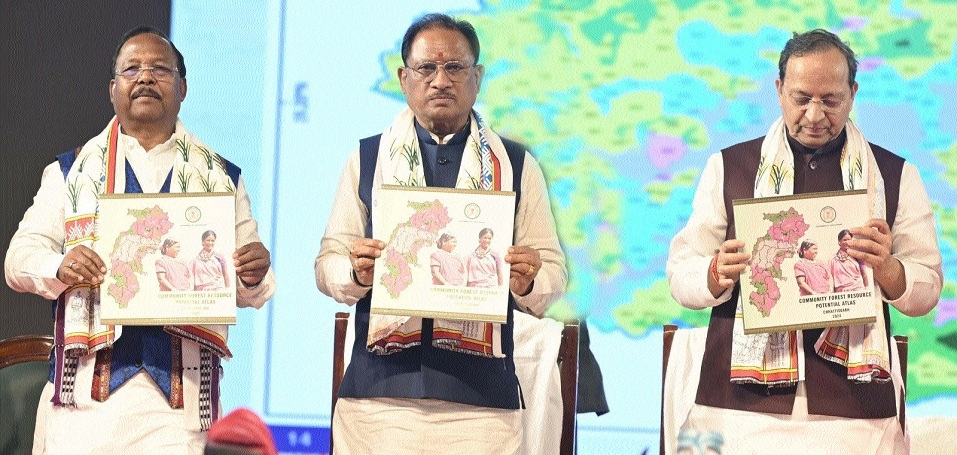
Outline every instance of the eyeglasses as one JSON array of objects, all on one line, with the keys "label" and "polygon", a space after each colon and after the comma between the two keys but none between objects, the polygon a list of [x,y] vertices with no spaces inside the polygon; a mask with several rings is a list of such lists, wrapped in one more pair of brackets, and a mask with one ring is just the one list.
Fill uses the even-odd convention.
[{"label": "eyeglasses", "polygon": [[809,96],[796,94],[793,93],[788,95],[792,102],[795,106],[804,109],[808,109],[812,103],[820,103],[822,111],[830,113],[836,113],[843,105],[846,100],[831,98],[827,98],[815,99]]},{"label": "eyeglasses", "polygon": [[437,76],[439,68],[444,69],[446,75],[452,82],[459,82],[467,78],[470,74],[468,70],[476,66],[472,64],[467,65],[458,61],[449,61],[442,64],[427,61],[421,63],[416,67],[405,66],[410,69],[416,77],[426,82],[430,82]]},{"label": "eyeglasses", "polygon": [[178,68],[169,68],[162,66],[143,66],[139,67],[130,67],[115,73],[115,74],[130,80],[135,80],[139,79],[143,72],[149,70],[154,78],[161,81],[167,81],[172,80],[173,76],[178,73]]}]

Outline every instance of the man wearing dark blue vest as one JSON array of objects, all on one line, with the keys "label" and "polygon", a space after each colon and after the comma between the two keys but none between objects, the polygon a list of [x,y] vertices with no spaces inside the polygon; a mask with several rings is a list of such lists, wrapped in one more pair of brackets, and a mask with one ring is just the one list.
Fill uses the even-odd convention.
[{"label": "man wearing dark blue vest", "polygon": [[[235,226],[237,250],[231,255],[236,277],[236,306],[261,308],[274,292],[276,283],[270,268],[270,254],[260,240],[239,168],[212,152],[177,119],[187,89],[184,57],[161,31],[142,26],[122,36],[110,68],[109,94],[116,114],[103,131],[80,148],[62,154],[44,170],[40,188],[12,240],[5,261],[5,279],[14,290],[33,293],[55,300],[55,344],[50,381],[44,390],[38,410],[34,453],[203,453],[206,431],[219,415],[220,359],[229,357],[225,325],[122,326],[102,325],[99,316],[99,290],[107,272],[103,259],[94,250],[100,193],[188,193],[235,190]],[[151,245],[144,235],[143,249]]]},{"label": "man wearing dark blue vest", "polygon": [[[900,378],[892,375],[896,363],[889,345],[889,306],[908,316],[926,315],[940,299],[942,272],[933,211],[916,167],[895,154],[866,141],[857,126],[848,119],[858,87],[855,77],[857,64],[853,51],[834,34],[820,29],[793,35],[779,59],[778,99],[783,112],[766,136],[732,146],[710,157],[703,171],[687,225],[672,241],[667,270],[673,297],[683,306],[693,309],[712,308],[695,403],[681,430],[686,440],[712,441],[719,453],[752,453],[772,450],[779,453],[907,453],[897,414],[895,392]],[[750,258],[743,241],[735,238],[735,222],[730,202],[734,199],[866,188],[871,197],[867,210],[872,219],[854,229],[844,261],[857,261],[872,268],[882,311],[875,324],[745,336],[741,323],[740,276]],[[755,220],[737,220],[738,226]],[[664,441],[672,449],[676,441]]]},{"label": "man wearing dark blue vest", "polygon": [[[355,327],[356,339],[332,421],[336,453],[421,453],[427,450],[431,453],[517,453],[522,437],[521,413],[522,397],[513,360],[514,309],[540,316],[564,291],[567,279],[564,255],[560,249],[543,175],[537,163],[522,145],[497,136],[473,108],[485,68],[479,64],[479,41],[471,24],[434,13],[412,23],[402,42],[403,66],[396,71],[408,106],[382,134],[362,140],[344,169],[316,265],[316,278],[319,289],[339,302],[356,305]],[[503,260],[511,265],[508,319],[487,342],[500,346],[500,353],[451,349],[437,339],[443,321],[426,318],[409,318],[387,337],[404,336],[398,352],[382,355],[375,339],[367,346],[367,336],[377,317],[369,315],[374,262],[386,244],[372,237],[371,220],[377,189],[382,182],[400,182],[409,185],[517,192],[517,208],[501,216],[514,216],[514,236]],[[501,237],[510,237],[508,233],[494,233]]]}]

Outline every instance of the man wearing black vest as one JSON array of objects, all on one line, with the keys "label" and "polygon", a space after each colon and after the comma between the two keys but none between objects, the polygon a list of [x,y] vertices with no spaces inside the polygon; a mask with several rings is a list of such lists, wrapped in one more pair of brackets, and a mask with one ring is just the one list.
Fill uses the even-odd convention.
[{"label": "man wearing black vest", "polygon": [[[891,381],[891,353],[889,346],[889,305],[908,316],[921,316],[932,310],[941,296],[942,272],[933,213],[917,169],[897,155],[866,141],[849,116],[858,87],[855,77],[857,64],[853,51],[834,34],[820,29],[792,36],[780,56],[777,88],[782,114],[765,136],[729,147],[709,158],[701,177],[688,223],[672,241],[667,270],[673,297],[686,308],[712,308],[696,401],[681,430],[684,434],[714,440],[721,453],[748,453],[771,449],[785,453],[902,453],[906,449],[903,434],[896,418],[895,381]],[[765,336],[745,335],[736,319],[740,294],[739,277],[750,258],[743,241],[735,239],[735,222],[731,205],[732,199],[866,188],[875,202],[867,209],[873,218],[853,230],[847,258],[871,266],[883,303],[877,323],[850,329],[842,340],[837,328],[784,332]],[[769,181],[770,163],[774,163],[785,177],[777,188]],[[790,373],[781,378],[760,365],[771,366]],[[766,346],[762,349],[745,350],[741,346]],[[789,348],[801,355],[787,356]]]},{"label": "man wearing black vest", "polygon": [[[479,41],[470,23],[433,13],[413,22],[402,41],[403,66],[396,71],[408,106],[382,134],[361,140],[359,150],[351,155],[341,177],[333,208],[315,265],[318,289],[340,302],[356,305],[355,328],[356,338],[349,367],[345,373],[333,419],[333,433],[336,453],[419,453],[427,449],[434,453],[517,453],[522,437],[521,394],[513,360],[514,309],[540,315],[564,292],[567,280],[564,256],[560,248],[542,171],[522,145],[497,136],[473,108],[485,68],[479,64]],[[500,347],[500,353],[451,349],[439,340],[440,330],[450,322],[425,318],[406,318],[398,328],[367,344],[367,334],[376,332],[378,317],[369,313],[374,262],[386,245],[372,236],[371,217],[381,183],[517,192],[515,213],[502,212],[502,216],[514,216],[514,238],[507,233],[494,233],[512,242],[503,260],[511,265],[508,320],[482,341]],[[382,343],[401,337],[399,352],[380,354]]]}]

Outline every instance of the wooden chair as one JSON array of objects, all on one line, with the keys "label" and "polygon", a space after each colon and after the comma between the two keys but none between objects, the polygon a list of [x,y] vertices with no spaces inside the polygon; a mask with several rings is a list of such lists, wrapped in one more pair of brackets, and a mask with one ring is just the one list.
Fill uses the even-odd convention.
[{"label": "wooden chair", "polygon": [[53,347],[53,338],[49,336],[20,336],[0,341],[0,453],[29,453],[33,443],[33,437],[36,421],[36,414],[41,392],[48,379],[50,354]]},{"label": "wooden chair", "polygon": [[575,320],[565,323],[562,333],[562,339],[559,354],[561,385],[561,389],[563,408],[562,430],[560,450],[561,455],[572,455],[577,453],[577,422],[578,376],[579,346],[579,321]]},{"label": "wooden chair", "polygon": [[664,455],[665,451],[665,439],[664,416],[666,389],[665,391],[665,383],[667,368],[672,346],[674,335],[678,327],[675,325],[663,325],[663,347],[662,370],[662,383],[661,404],[660,427],[660,454]]},{"label": "wooden chair", "polygon": [[901,335],[894,335],[893,339],[897,347],[898,353],[900,360],[900,370],[904,388],[901,394],[898,407],[899,411],[898,416],[902,430],[906,432],[906,417],[905,413],[906,409],[906,393],[907,375],[908,353],[908,337]]},{"label": "wooden chair", "polygon": [[[673,340],[678,327],[675,325],[663,325],[662,389],[661,402],[660,453],[663,455],[665,451],[664,408],[665,402],[665,381]],[[906,394],[908,351],[908,336],[894,335],[893,339],[898,351],[900,362],[900,370],[903,382],[904,389],[900,396],[898,419],[902,430],[906,430]]]},{"label": "wooden chair", "polygon": [[338,398],[339,389],[344,374],[345,364],[346,336],[348,329],[350,313],[346,312],[337,312],[335,316],[333,357],[332,380],[331,410],[330,415],[329,453],[333,454],[332,418]]},{"label": "wooden chair", "polygon": [[[578,376],[579,336],[579,324],[577,320],[565,323],[562,334],[558,360],[560,364],[561,391],[563,412],[560,451],[560,455],[572,455],[576,453]],[[350,313],[346,312],[337,312],[335,318],[333,361],[331,416],[333,415],[338,397],[339,388],[344,374],[346,345],[346,336],[348,329]],[[330,453],[333,453],[333,440],[330,423]]]},{"label": "wooden chair", "polygon": [[53,340],[52,336],[40,335],[26,335],[0,340],[0,369],[13,365],[28,362],[49,362],[53,344]]}]

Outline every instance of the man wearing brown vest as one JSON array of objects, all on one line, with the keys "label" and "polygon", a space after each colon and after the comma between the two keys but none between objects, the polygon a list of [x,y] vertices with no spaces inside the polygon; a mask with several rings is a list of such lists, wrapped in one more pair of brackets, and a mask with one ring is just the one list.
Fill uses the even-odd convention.
[{"label": "man wearing brown vest", "polygon": [[[780,56],[777,88],[782,114],[764,137],[736,144],[710,157],[702,174],[688,223],[672,241],[667,268],[673,298],[689,309],[712,308],[696,401],[681,430],[684,436],[713,441],[714,448],[723,453],[749,453],[772,448],[783,453],[901,453],[907,449],[902,431],[896,420],[895,382],[890,380],[889,305],[908,316],[926,315],[940,299],[942,273],[933,212],[916,167],[881,147],[867,142],[855,124],[848,119],[858,87],[855,77],[857,64],[853,51],[834,34],[820,29],[792,36]],[[739,278],[750,258],[743,241],[735,238],[735,222],[730,202],[734,199],[866,188],[875,202],[867,209],[873,218],[851,231],[849,257],[871,267],[884,305],[876,324],[866,325],[836,343],[844,359],[825,359],[820,353],[828,343],[834,346],[838,329],[818,329],[745,336],[735,318],[739,302]],[[745,365],[779,365],[782,358],[792,360],[793,377],[769,380],[768,369],[750,376],[741,374],[744,354],[758,357]],[[876,346],[881,362],[864,361],[865,373],[849,371],[848,364],[859,370],[861,346]],[[769,167],[766,163],[776,163],[784,178],[769,186]],[[745,352],[742,346],[767,346]],[[800,355],[787,356],[789,348]]]}]

